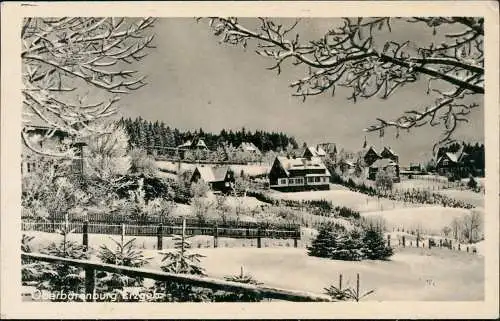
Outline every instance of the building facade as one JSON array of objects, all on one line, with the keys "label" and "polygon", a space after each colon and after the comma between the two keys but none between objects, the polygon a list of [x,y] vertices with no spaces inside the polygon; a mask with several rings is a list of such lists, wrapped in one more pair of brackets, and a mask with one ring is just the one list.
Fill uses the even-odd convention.
[{"label": "building facade", "polygon": [[312,190],[327,190],[331,187],[329,183],[331,175],[330,173],[319,157],[302,157],[298,158],[277,156],[268,175],[271,189],[286,192]]}]

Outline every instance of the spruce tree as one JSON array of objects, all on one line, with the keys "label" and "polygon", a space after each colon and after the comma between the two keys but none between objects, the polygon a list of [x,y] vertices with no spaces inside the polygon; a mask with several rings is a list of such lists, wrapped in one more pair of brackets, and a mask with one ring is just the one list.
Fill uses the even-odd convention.
[{"label": "spruce tree", "polygon": [[365,232],[363,239],[363,245],[364,243],[363,251],[364,255],[367,259],[378,260],[385,260],[393,255],[393,249],[387,246],[385,240],[384,240],[382,231],[374,228],[368,228]]}]

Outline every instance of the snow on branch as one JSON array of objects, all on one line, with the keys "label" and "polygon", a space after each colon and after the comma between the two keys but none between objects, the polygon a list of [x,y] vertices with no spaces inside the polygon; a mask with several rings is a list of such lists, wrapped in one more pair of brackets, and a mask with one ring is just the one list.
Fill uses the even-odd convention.
[{"label": "snow on branch", "polygon": [[[257,27],[251,28],[243,26],[236,17],[214,17],[208,19],[210,27],[215,35],[220,37],[220,42],[232,45],[242,45],[246,48],[253,40],[256,53],[275,62],[269,69],[281,73],[284,61],[291,60],[294,66],[306,66],[306,76],[298,80],[292,81],[290,85],[295,91],[294,96],[300,97],[305,101],[307,97],[330,92],[333,96],[337,87],[350,88],[351,94],[347,99],[354,101],[375,97],[387,99],[402,86],[419,81],[423,77],[429,80],[429,88],[427,92],[438,96],[435,105],[429,106],[423,111],[410,110],[395,121],[378,120],[378,124],[368,127],[367,131],[379,131],[382,135],[385,128],[409,129],[428,123],[432,125],[439,123],[444,125],[444,140],[449,139],[459,123],[467,120],[467,111],[477,106],[460,102],[465,95],[484,95],[484,56],[483,47],[484,23],[483,18],[439,17],[392,18],[388,17],[362,18],[343,18],[340,24],[334,25],[322,38],[305,41],[300,41],[300,34],[294,31],[298,21],[289,26],[277,23],[268,18],[259,18]],[[391,34],[394,23],[420,24],[436,33],[444,34],[443,41],[435,41],[427,47],[421,47],[410,40],[406,41],[384,40]],[[439,91],[444,85],[457,91],[449,96]],[[453,24],[454,33],[446,33],[442,27]],[[431,88],[431,82],[439,85],[435,88]],[[436,121],[437,113],[441,121]]]},{"label": "snow on branch", "polygon": [[[28,116],[24,124],[29,125],[34,118],[47,126],[67,133],[74,137],[81,137],[84,132],[92,131],[94,123],[117,113],[118,94],[125,94],[138,89],[146,85],[145,76],[138,75],[136,70],[124,67],[145,58],[147,49],[154,48],[152,44],[154,36],[150,31],[156,19],[150,18],[118,18],[64,17],[62,18],[26,18],[23,22],[21,33],[22,39],[23,95],[24,114]],[[38,153],[44,152],[35,149],[25,138],[27,132],[23,132],[23,140],[29,148]],[[98,100],[91,102],[83,102],[92,99]]]}]

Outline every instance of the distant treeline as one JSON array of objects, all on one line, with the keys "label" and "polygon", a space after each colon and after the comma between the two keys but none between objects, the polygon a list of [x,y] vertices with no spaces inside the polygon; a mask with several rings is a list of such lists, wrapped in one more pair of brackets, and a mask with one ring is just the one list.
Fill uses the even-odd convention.
[{"label": "distant treeline", "polygon": [[284,150],[287,148],[297,149],[298,145],[294,137],[289,136],[281,132],[269,132],[257,130],[252,132],[243,128],[237,131],[222,129],[219,134],[205,132],[201,129],[192,131],[182,131],[176,128],[171,128],[161,121],[150,122],[140,117],[133,120],[130,118],[123,118],[118,121],[119,124],[124,126],[129,136],[129,146],[140,146],[151,152],[157,147],[175,147],[187,141],[200,138],[204,140],[209,149],[214,150],[219,146],[226,144],[237,147],[243,142],[251,142],[263,152]]}]

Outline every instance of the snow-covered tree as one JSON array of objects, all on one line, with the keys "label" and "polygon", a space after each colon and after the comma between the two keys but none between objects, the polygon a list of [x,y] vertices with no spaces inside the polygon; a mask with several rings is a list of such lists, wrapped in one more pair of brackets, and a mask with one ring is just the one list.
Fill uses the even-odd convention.
[{"label": "snow-covered tree", "polygon": [[[378,96],[386,100],[397,90],[406,85],[416,83],[422,78],[428,80],[427,93],[434,98],[434,103],[415,109],[408,109],[403,115],[391,121],[378,118],[377,123],[368,127],[366,131],[378,131],[382,137],[386,128],[395,128],[398,136],[400,130],[407,130],[427,124],[432,126],[443,125],[443,135],[439,143],[449,142],[459,123],[467,122],[470,111],[480,105],[476,102],[484,96],[484,17],[388,17],[346,18],[332,21],[331,29],[321,38],[304,40],[296,29],[299,20],[287,25],[275,19],[263,18],[243,24],[235,17],[223,18],[209,18],[209,25],[221,42],[232,45],[241,45],[245,48],[254,42],[258,54],[275,62],[269,69],[280,73],[285,61],[291,61],[294,66],[304,66],[307,74],[302,78],[292,82],[290,86],[296,90],[294,95],[305,99],[309,96],[320,95],[328,92],[334,94],[338,87],[350,88],[349,100],[355,101]],[[424,44],[412,39],[402,40],[392,37],[394,29],[413,23],[422,32],[433,33],[432,41]]]},{"label": "snow-covered tree", "polygon": [[98,127],[99,132],[89,137],[84,158],[85,169],[84,172],[87,176],[98,178],[104,181],[112,180],[120,175],[124,175],[130,170],[130,159],[127,155],[128,143],[128,135],[123,127],[113,124],[109,125],[102,125]]},{"label": "snow-covered tree", "polygon": [[32,17],[23,19],[21,34],[22,46],[23,112],[24,124],[22,134],[23,141],[26,146],[37,153],[63,157],[73,157],[74,151],[71,147],[63,151],[48,150],[31,144],[27,130],[34,119],[40,119],[47,127],[52,128],[42,139],[48,139],[58,130],[69,133],[76,141],[96,131],[93,125],[96,121],[107,118],[117,112],[116,102],[120,99],[117,95],[135,90],[145,85],[144,76],[138,76],[136,71],[124,67],[143,58],[147,49],[151,47],[153,36],[146,32],[153,26],[154,19],[150,18],[82,17],[62,17],[58,18]]}]

